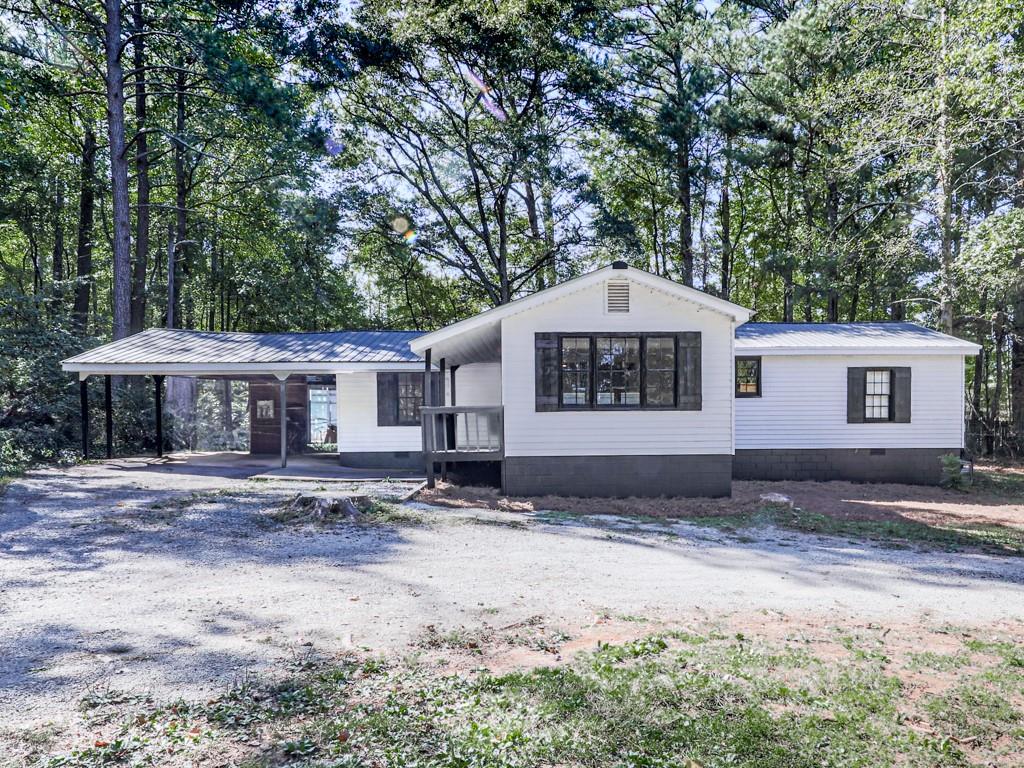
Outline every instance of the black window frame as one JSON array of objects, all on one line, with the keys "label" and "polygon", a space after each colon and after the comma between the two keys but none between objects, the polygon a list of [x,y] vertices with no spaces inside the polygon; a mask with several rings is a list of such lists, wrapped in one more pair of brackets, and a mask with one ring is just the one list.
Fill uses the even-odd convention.
[{"label": "black window frame", "polygon": [[[595,332],[569,332],[556,334],[558,382],[556,411],[669,411],[678,409],[679,399],[679,338],[677,332],[643,332],[597,331]],[[640,402],[636,404],[597,403],[597,381],[598,377],[597,354],[597,338],[626,338],[639,340],[639,386]],[[647,341],[652,338],[671,340],[673,353],[672,388],[672,403],[651,405],[647,403]],[[589,362],[587,402],[583,404],[576,403],[568,404],[563,403],[564,389],[563,362],[563,340],[568,338],[587,338],[589,343]]]},{"label": "black window frame", "polygon": [[[736,398],[758,398],[762,396],[762,356],[736,356],[734,359],[734,393]],[[756,392],[741,392],[738,371],[740,362],[752,362],[756,363]]]},{"label": "black window frame", "polygon": [[[863,413],[863,423],[889,423],[895,421],[895,370],[887,367],[870,367],[864,369],[863,376],[864,396],[861,405]],[[868,393],[868,376],[874,372],[884,372],[888,374],[887,412],[887,417],[871,417],[867,416],[868,398],[874,395]]]}]

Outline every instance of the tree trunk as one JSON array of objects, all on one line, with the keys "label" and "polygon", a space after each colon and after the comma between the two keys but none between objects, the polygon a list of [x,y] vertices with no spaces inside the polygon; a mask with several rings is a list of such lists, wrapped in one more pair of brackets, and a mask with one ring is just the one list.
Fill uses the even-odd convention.
[{"label": "tree trunk", "polygon": [[953,226],[952,221],[953,199],[953,155],[948,123],[949,103],[945,70],[947,53],[948,20],[946,7],[944,2],[940,10],[940,52],[938,84],[939,95],[938,114],[938,134],[936,143],[939,225],[940,237],[940,325],[943,331],[951,335],[954,331],[953,302],[954,295],[953,272]]},{"label": "tree trunk", "polygon": [[51,280],[56,284],[64,281],[64,268],[65,248],[63,223],[64,193],[63,182],[60,178],[54,177],[54,230],[51,269]]},{"label": "tree trunk", "polygon": [[137,194],[135,251],[132,273],[130,323],[131,333],[141,332],[145,324],[146,298],[146,280],[148,269],[150,210],[150,191],[148,145],[146,130],[147,106],[145,59],[145,38],[142,34],[144,26],[143,6],[141,0],[135,0],[132,7],[132,25],[136,36],[133,41],[133,65],[135,72],[135,91],[136,153],[135,162]]},{"label": "tree trunk", "polygon": [[167,328],[172,329],[176,327],[177,319],[176,311],[177,301],[176,293],[177,279],[176,275],[177,269],[177,260],[176,255],[177,251],[175,235],[175,225],[174,221],[169,220],[167,238],[167,269],[166,288],[167,298],[165,320]]},{"label": "tree trunk", "polygon": [[[1011,302],[1013,314],[1011,324],[1010,370],[1009,396],[1010,400],[1010,420],[1018,451],[1024,452],[1024,256],[1018,247],[1013,264],[1016,269],[1017,280]],[[1024,209],[1024,154],[1019,149],[1016,154],[1015,174],[1016,178],[1016,189],[1013,200],[1014,208]],[[1024,130],[1024,124],[1020,124],[1019,130]]]},{"label": "tree trunk", "polygon": [[[535,245],[541,245],[544,240],[540,227],[537,202],[532,181],[527,174],[524,184],[526,212],[531,238]],[[544,290],[546,286],[546,276],[544,266],[538,266],[534,279],[536,291]]]},{"label": "tree trunk", "polygon": [[105,85],[110,156],[113,232],[112,264],[113,270],[112,302],[113,308],[113,338],[117,340],[128,335],[130,331],[131,278],[130,229],[130,202],[128,186],[128,162],[126,156],[124,76],[121,60],[122,24],[120,0],[104,0],[106,15],[105,37],[106,61]]},{"label": "tree trunk", "polygon": [[[732,169],[731,153],[732,149],[732,135],[727,133],[726,140],[723,176],[720,197],[721,245],[721,261],[720,265],[721,281],[720,297],[728,301],[731,294],[730,285],[732,273],[732,262],[733,252],[730,227],[731,223],[730,192]],[[731,95],[731,85],[729,91]]]},{"label": "tree trunk", "polygon": [[95,210],[96,168],[95,169],[96,137],[91,127],[86,127],[83,142],[80,176],[80,197],[76,257],[76,281],[73,308],[74,325],[78,333],[86,334],[92,279],[92,259]]},{"label": "tree trunk", "polygon": [[676,167],[678,200],[680,205],[679,222],[679,245],[680,267],[683,283],[692,288],[694,279],[694,262],[692,224],[692,200],[690,178],[689,142],[687,137],[679,140],[676,150]]},{"label": "tree trunk", "polygon": [[185,84],[183,61],[179,58],[176,79],[176,105],[174,155],[175,193],[175,239],[173,283],[173,295],[175,303],[174,314],[177,321],[184,327],[182,312],[182,291],[185,274],[189,271],[187,236],[187,211],[186,146],[184,140],[184,133],[186,125]]}]

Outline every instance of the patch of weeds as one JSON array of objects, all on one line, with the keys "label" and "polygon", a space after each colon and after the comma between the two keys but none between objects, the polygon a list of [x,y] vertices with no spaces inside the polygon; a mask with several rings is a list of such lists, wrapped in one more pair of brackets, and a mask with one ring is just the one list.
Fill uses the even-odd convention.
[{"label": "patch of weeds", "polygon": [[1005,697],[989,689],[979,680],[975,678],[954,688],[942,695],[930,699],[924,707],[934,723],[961,741],[969,740],[990,745],[1006,735],[1018,740],[1024,738],[1022,713],[1009,703]]},{"label": "patch of weeds", "polygon": [[1000,658],[1004,666],[1019,670],[1024,674],[1024,647],[1011,641],[978,639],[979,638],[971,638],[965,641],[965,647],[972,652],[990,654]]},{"label": "patch of weeds", "polygon": [[427,625],[422,635],[416,643],[420,648],[437,649],[447,649],[467,651],[474,653],[481,653],[484,646],[491,642],[494,638],[494,630],[488,627],[472,630],[462,627],[446,631],[439,630],[433,625]]},{"label": "patch of weeds", "polygon": [[405,506],[386,502],[377,501],[361,516],[360,521],[382,525],[426,525],[429,518],[421,512]]},{"label": "patch of weeds", "polygon": [[910,652],[907,658],[907,668],[917,670],[951,671],[967,666],[971,663],[970,657],[962,652],[952,653],[939,653],[930,651]]},{"label": "patch of weeds", "polygon": [[668,643],[662,635],[653,635],[618,645],[613,645],[605,643],[599,643],[595,658],[606,663],[614,663],[659,654],[668,648]]}]

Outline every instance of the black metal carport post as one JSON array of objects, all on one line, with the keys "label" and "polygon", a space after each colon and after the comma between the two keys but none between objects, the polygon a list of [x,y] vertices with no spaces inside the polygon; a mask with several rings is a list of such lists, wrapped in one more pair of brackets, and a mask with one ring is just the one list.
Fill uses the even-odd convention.
[{"label": "black metal carport post", "polygon": [[156,431],[157,457],[163,457],[163,449],[164,445],[163,438],[162,392],[164,379],[164,375],[153,375],[154,386],[155,408],[155,423]]},{"label": "black metal carport post", "polygon": [[112,383],[112,376],[108,374],[105,377],[104,385],[105,401],[105,429],[106,457],[108,460],[113,458],[113,426]]},{"label": "black metal carport post", "polygon": [[279,381],[280,439],[280,464],[282,468],[287,468],[287,380],[290,374],[276,374]]},{"label": "black metal carport post", "polygon": [[89,460],[90,429],[89,418],[88,386],[87,383],[88,376],[80,376],[80,393],[82,436],[82,453],[85,460]]},{"label": "black metal carport post", "polygon": [[[433,436],[434,420],[431,415],[421,415],[422,435],[427,483],[427,488],[435,488],[434,461],[430,452],[433,444]],[[429,408],[432,404],[432,350],[429,348],[424,351],[425,365],[423,391],[423,405]],[[428,430],[430,430],[430,435],[428,438]]]}]

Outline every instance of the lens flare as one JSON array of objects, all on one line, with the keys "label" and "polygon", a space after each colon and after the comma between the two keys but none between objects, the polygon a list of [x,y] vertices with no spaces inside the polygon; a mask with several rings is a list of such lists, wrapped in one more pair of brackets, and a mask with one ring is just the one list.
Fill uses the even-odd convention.
[{"label": "lens flare", "polygon": [[492,90],[483,79],[471,70],[467,69],[463,74],[468,81],[477,88],[480,93],[477,99],[486,110],[493,116],[500,121],[506,121],[507,115],[494,100],[491,95]]},{"label": "lens flare", "polygon": [[399,216],[391,221],[391,226],[394,231],[399,234],[402,234],[410,229],[410,222],[403,216]]},{"label": "lens flare", "polygon": [[410,229],[403,234],[403,238],[407,244],[414,244],[417,238],[417,234],[414,230]]},{"label": "lens flare", "polygon": [[344,151],[344,144],[330,137],[327,137],[324,142],[324,146],[329,155],[336,157]]}]

